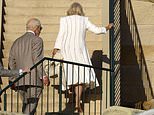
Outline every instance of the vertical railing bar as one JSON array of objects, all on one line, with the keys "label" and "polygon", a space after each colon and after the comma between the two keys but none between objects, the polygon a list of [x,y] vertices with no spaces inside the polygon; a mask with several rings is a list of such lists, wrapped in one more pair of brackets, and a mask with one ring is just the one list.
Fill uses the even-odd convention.
[{"label": "vertical railing bar", "polygon": [[[79,64],[78,66],[78,95],[79,95]],[[78,106],[80,106],[80,100],[78,103]],[[79,96],[78,96],[78,100],[79,100]]]},{"label": "vertical railing bar", "polygon": [[72,64],[72,110],[73,112],[73,106],[74,102],[73,104],[74,98],[74,93],[73,92],[75,92],[73,85],[74,81],[73,83],[74,79],[74,64]]},{"label": "vertical railing bar", "polygon": [[7,111],[7,95],[5,90],[4,95],[4,111]]},{"label": "vertical railing bar", "polygon": [[62,110],[62,63],[60,63],[60,66],[59,70],[60,70],[59,83],[60,84],[59,87],[59,111],[61,114]]},{"label": "vertical railing bar", "polygon": [[[25,77],[23,78],[24,81],[23,81],[23,86],[24,86],[23,88],[24,88],[24,90],[26,89],[26,86],[25,86]],[[23,94],[23,98],[24,100],[23,100],[23,106],[26,106],[24,105],[25,104],[25,93]],[[31,78],[31,72],[29,73]],[[18,86],[19,86],[19,82],[17,82]],[[19,87],[17,87],[18,88],[18,91],[19,91]],[[23,111],[23,108],[22,108],[22,111]],[[19,92],[18,92],[19,93]],[[19,95],[20,95],[20,94]]]},{"label": "vertical railing bar", "polygon": [[90,109],[91,105],[90,107],[91,100],[90,102],[91,98],[90,99],[91,95],[91,91],[90,87],[91,75],[91,68],[88,69],[90,69],[89,72],[89,115],[90,115]]},{"label": "vertical railing bar", "polygon": [[[42,63],[40,63],[42,65],[42,69],[41,69],[42,85],[44,85],[43,78],[44,76],[43,75],[44,68],[43,68],[44,66],[43,66],[43,62]],[[38,99],[38,100],[36,100],[37,102],[38,103],[40,97],[37,97],[37,94],[38,94],[37,86],[35,90],[35,98]],[[45,104],[43,104],[43,101],[42,102],[41,105],[42,105],[42,111],[41,111],[41,115],[43,114],[43,108]],[[42,90],[41,92],[43,96],[43,88],[41,89]],[[39,65],[36,68],[37,69],[36,74],[38,73],[38,69],[37,68]],[[39,85],[37,84],[38,83],[37,80],[36,81],[37,82],[36,84]],[[43,98],[42,100],[44,100]],[[37,105],[37,106],[39,106]],[[37,78],[36,78],[37,79]],[[43,86],[42,86],[43,87]],[[36,97],[37,97],[37,98]]]},{"label": "vertical railing bar", "polygon": [[[53,112],[55,112],[55,89],[53,87]],[[54,63],[54,76],[55,74],[55,68],[56,70],[55,65],[55,60]],[[53,85],[55,85],[55,77],[53,80]],[[59,69],[59,68],[58,67],[58,69]]]},{"label": "vertical railing bar", "polygon": [[11,88],[11,112],[13,112],[13,90]]},{"label": "vertical railing bar", "polygon": [[[113,71],[114,69],[114,34],[113,29],[110,29],[109,33],[110,39],[110,45],[109,43],[110,47],[110,60],[111,58],[110,65],[110,69]],[[110,71],[110,77],[111,75],[110,82],[110,105],[114,105],[115,103],[114,94],[115,96],[114,92],[115,94],[114,87],[114,75],[112,71],[111,73]],[[109,3],[109,22],[112,23],[114,22],[114,0],[110,0]]]},{"label": "vertical railing bar", "polygon": [[[35,75],[35,83],[37,87],[37,78]],[[35,90],[35,98],[37,93],[36,91],[36,86],[34,92]],[[35,70],[36,71],[36,75],[37,75],[37,66]],[[31,96],[31,91],[32,89],[30,87],[30,94]],[[43,76],[41,74],[42,78],[42,82],[43,80]],[[30,81],[30,86],[31,84],[31,79]],[[30,76],[29,78],[31,78]],[[31,106],[31,104],[29,105]],[[37,115],[37,113],[35,114]],[[41,104],[42,106],[42,103]],[[30,107],[30,108],[31,108],[32,107]]]},{"label": "vertical railing bar", "polygon": [[[95,81],[94,86],[95,86],[94,89],[94,115],[96,115],[96,77],[95,75],[95,79],[94,83]],[[93,71],[93,68],[92,69]]]},{"label": "vertical railing bar", "polygon": [[[49,87],[47,87],[47,113],[49,110],[49,93],[50,95],[49,91]],[[48,75],[51,75],[49,73],[49,59],[48,61]],[[45,66],[41,66],[43,67]],[[43,72],[43,68],[42,69]],[[50,76],[48,76],[48,77],[49,77]],[[49,78],[49,80],[50,80],[50,79]]]},{"label": "vertical railing bar", "polygon": [[[85,92],[84,90],[83,97],[83,103],[85,102]],[[85,65],[84,68],[84,72],[83,70],[84,74],[83,72],[84,76],[84,82],[85,84]],[[85,111],[83,111],[83,115],[85,115]],[[84,84],[84,89],[85,89],[85,85]],[[84,104],[83,104],[83,108],[84,108]]]},{"label": "vertical railing bar", "polygon": [[17,91],[17,112],[19,112],[19,93]]},{"label": "vertical railing bar", "polygon": [[[41,111],[41,115],[43,115],[44,107],[44,103],[43,99],[44,100],[42,95],[42,99],[41,108],[42,108]],[[44,62],[40,63],[42,66],[42,71],[41,73],[42,75],[41,74],[42,78],[43,80],[43,69],[44,71],[43,67],[43,63]],[[38,70],[37,67],[40,65],[36,66],[36,74],[37,72],[38,74]],[[37,90],[35,90],[35,94],[37,94]],[[41,93],[42,93],[43,96],[43,88]],[[37,79],[37,78],[36,77],[36,79]],[[37,83],[37,80],[36,81]],[[43,84],[44,86],[44,83]],[[36,97],[36,96],[35,95],[35,97]]]},{"label": "vertical railing bar", "polygon": [[106,70],[106,107],[107,109],[108,101],[108,72]]},{"label": "vertical railing bar", "polygon": [[66,77],[65,75],[66,79],[66,82],[65,80],[66,84],[66,104],[68,101],[69,93],[69,89],[67,88],[68,86],[68,82],[67,84],[68,78],[68,63],[66,66],[66,75],[65,73]]},{"label": "vertical railing bar", "polygon": [[41,97],[41,109],[40,111],[42,114],[43,110],[42,104],[43,102],[43,92],[42,90]]},{"label": "vertical railing bar", "polygon": [[103,74],[101,70],[102,76],[100,78],[100,95],[101,93],[100,98],[100,114],[102,115],[102,111],[103,107],[102,105],[103,101],[102,102],[103,98],[102,100],[103,96],[102,97],[103,94],[102,89],[103,85],[102,82]]},{"label": "vertical railing bar", "polygon": [[[25,77],[24,77],[24,86],[25,88],[24,88],[24,91],[26,89],[27,90],[28,88],[26,88],[26,86],[25,86]],[[31,86],[31,76],[29,77],[29,82]],[[29,94],[28,95],[31,95],[31,89],[27,91],[28,92],[29,91]],[[29,104],[29,112],[30,112],[31,104]],[[35,81],[36,81],[36,78]],[[28,102],[25,102],[28,103]],[[25,99],[25,97],[24,98]],[[36,71],[36,70],[35,70]],[[25,96],[25,95],[24,96]],[[27,100],[26,101],[27,101]]]}]

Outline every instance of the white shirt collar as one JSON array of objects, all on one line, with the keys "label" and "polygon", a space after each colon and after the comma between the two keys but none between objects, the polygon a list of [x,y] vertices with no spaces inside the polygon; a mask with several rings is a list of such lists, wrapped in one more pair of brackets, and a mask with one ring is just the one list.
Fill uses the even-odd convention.
[{"label": "white shirt collar", "polygon": [[26,31],[29,32],[30,32],[34,34],[35,36],[35,33],[33,31],[29,30]]}]

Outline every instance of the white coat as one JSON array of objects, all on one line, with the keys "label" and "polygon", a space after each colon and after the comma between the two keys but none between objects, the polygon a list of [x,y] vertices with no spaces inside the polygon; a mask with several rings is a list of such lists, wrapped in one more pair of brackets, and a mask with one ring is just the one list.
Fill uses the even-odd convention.
[{"label": "white coat", "polygon": [[[80,63],[88,65],[92,65],[88,51],[86,47],[86,40],[85,42],[86,34],[86,30],[92,31],[93,32],[97,34],[104,33],[106,33],[106,28],[104,27],[98,27],[91,23],[88,19],[88,17],[76,15],[70,15],[72,16],[61,17],[60,22],[60,28],[55,44],[54,48],[60,49],[62,55],[64,59],[64,60],[74,62]],[[99,86],[98,82],[95,76],[95,74],[93,68],[87,68],[75,66],[64,64],[65,74],[66,79],[68,87],[69,86],[75,84],[87,84],[88,87],[90,83],[91,84],[96,83],[96,86]],[[72,69],[72,66],[74,68],[74,72]]]}]

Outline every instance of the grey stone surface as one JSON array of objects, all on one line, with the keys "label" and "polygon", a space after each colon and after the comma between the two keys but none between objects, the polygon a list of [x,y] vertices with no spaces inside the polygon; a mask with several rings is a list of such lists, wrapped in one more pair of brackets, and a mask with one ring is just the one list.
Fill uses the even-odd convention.
[{"label": "grey stone surface", "polygon": [[25,114],[19,113],[15,113],[3,111],[0,111],[0,115],[27,115]]},{"label": "grey stone surface", "polygon": [[142,110],[129,108],[117,106],[113,106],[108,109],[104,111],[106,112],[103,113],[103,115],[134,115],[138,114],[139,115],[139,113],[145,112]]}]

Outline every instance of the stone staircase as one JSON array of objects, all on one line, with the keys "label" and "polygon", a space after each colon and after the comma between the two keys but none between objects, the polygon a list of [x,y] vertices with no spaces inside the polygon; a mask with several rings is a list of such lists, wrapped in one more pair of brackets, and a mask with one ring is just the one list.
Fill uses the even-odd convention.
[{"label": "stone staircase", "polygon": [[[54,45],[59,29],[59,20],[61,16],[65,16],[68,9],[71,3],[75,2],[79,2],[83,5],[86,16],[88,16],[91,21],[97,25],[102,25],[102,16],[105,9],[102,8],[103,6],[102,0],[67,0],[55,0],[4,0],[5,4],[5,9],[4,7],[5,13],[4,18],[5,22],[3,25],[5,30],[3,33],[4,38],[3,45],[4,47],[3,52],[4,56],[3,61],[4,67],[7,68],[8,64],[8,62],[9,52],[12,44],[15,40],[17,38],[23,34],[26,30],[25,23],[26,25],[27,20],[33,17],[39,18],[42,24],[43,28],[43,29],[40,36],[44,39],[44,44],[45,56],[49,56]],[[93,54],[94,50],[102,50],[102,37],[100,34],[99,36],[94,34],[90,32],[87,32],[87,46],[91,55]],[[100,101],[96,101],[96,103],[92,102],[84,105],[85,111],[85,112],[89,112],[93,113],[94,108],[95,103],[97,106],[97,104],[101,103]],[[46,99],[40,99],[39,103],[43,102],[46,103],[48,102],[50,106],[48,111],[52,111],[53,109],[53,100],[51,99],[47,101]],[[39,104],[37,112],[38,115],[42,114],[41,111],[46,111],[47,109],[47,105],[45,104],[43,105]],[[59,111],[58,102],[58,95],[59,95],[57,91],[55,91],[55,104],[55,111]],[[7,78],[3,78],[3,83],[4,85],[3,88],[7,83],[8,85]],[[21,101],[20,99],[19,106],[19,112],[21,112]],[[62,107],[64,110],[67,105],[63,102]],[[101,112],[100,111],[100,107],[98,105],[97,107],[97,113]],[[44,90],[43,96],[47,96],[45,92],[47,89],[46,87]],[[17,95],[18,94],[14,93],[13,100],[15,100]],[[9,92],[7,96],[9,99],[11,95],[9,90],[8,92]],[[53,87],[49,87],[49,90],[52,91],[54,90]],[[10,103],[8,103],[8,111],[10,111]],[[15,102],[13,105],[15,108],[17,105]],[[90,104],[91,110],[86,109],[87,108],[89,108],[89,104]],[[65,99],[63,94],[62,96],[64,100]],[[50,92],[50,97],[52,94],[52,92]],[[44,108],[41,110],[41,106]],[[108,11],[108,5],[107,7],[106,5],[107,9]],[[16,112],[16,110],[13,111]],[[108,19],[107,22],[108,24]],[[108,36],[103,36],[106,37]],[[106,44],[105,47],[107,46]]]},{"label": "stone staircase", "polygon": [[[150,95],[151,93],[150,89],[151,90],[154,91],[154,80],[153,75],[154,75],[153,71],[154,67],[154,57],[153,59],[154,53],[154,40],[152,39],[154,36],[154,30],[153,32],[154,24],[154,0],[131,0],[132,2],[132,6],[133,8],[136,21],[138,30],[139,32],[140,38],[142,45],[143,51],[145,58],[145,60],[149,76],[149,79],[147,79],[147,76],[142,78],[144,87],[145,89],[145,93],[147,97],[147,100],[150,100],[154,97]],[[145,68],[143,66],[142,71],[145,72]],[[151,86],[149,86],[148,80],[149,81],[151,82]],[[149,87],[152,87],[152,89],[150,88]]]},{"label": "stone staircase", "polygon": [[[6,5],[5,8],[5,13],[4,20],[5,18],[4,30],[5,28],[4,37],[5,41],[3,42],[4,46],[4,51],[3,49],[4,57],[3,62],[5,67],[7,67],[9,50],[14,40],[25,32],[25,25],[27,20],[33,17],[36,17],[40,19],[42,23],[43,27],[43,28],[42,32],[40,36],[43,38],[44,42],[45,52],[45,56],[48,56],[53,48],[54,43],[58,33],[59,27],[59,20],[61,16],[65,16],[68,9],[71,3],[75,2],[75,0],[67,0],[67,4],[64,0],[56,1],[58,0],[4,0]],[[102,21],[102,1],[100,0],[95,1],[91,0],[81,0],[77,1],[79,2],[83,5],[85,12],[92,22],[98,25],[101,25]],[[102,49],[102,36],[97,36],[89,32],[87,38],[87,45],[91,54],[92,54],[94,50],[98,50]]]}]

